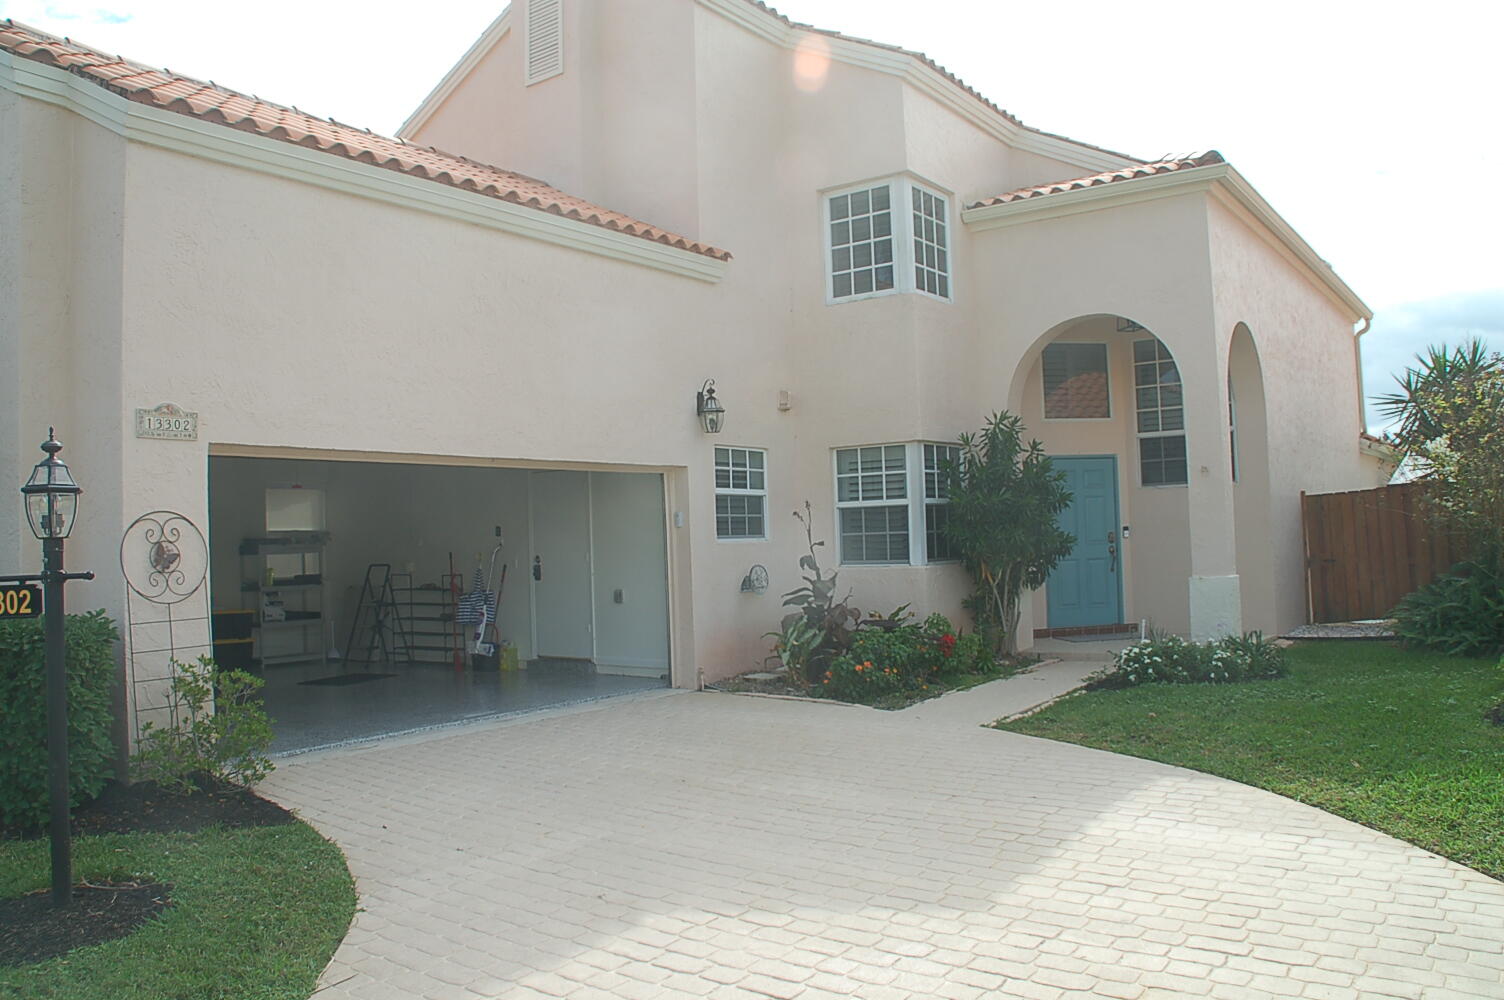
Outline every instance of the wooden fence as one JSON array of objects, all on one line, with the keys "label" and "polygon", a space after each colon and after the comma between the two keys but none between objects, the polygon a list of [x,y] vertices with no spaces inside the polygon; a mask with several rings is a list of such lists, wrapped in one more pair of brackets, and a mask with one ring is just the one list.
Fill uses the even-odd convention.
[{"label": "wooden fence", "polygon": [[1309,622],[1342,622],[1386,617],[1403,597],[1428,583],[1465,555],[1448,536],[1433,532],[1421,508],[1421,483],[1407,483],[1360,491],[1326,494],[1301,494],[1307,574]]}]

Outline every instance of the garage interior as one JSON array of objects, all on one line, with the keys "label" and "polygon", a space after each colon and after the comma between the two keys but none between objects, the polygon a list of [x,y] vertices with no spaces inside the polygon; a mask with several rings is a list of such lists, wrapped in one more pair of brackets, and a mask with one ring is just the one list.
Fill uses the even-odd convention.
[{"label": "garage interior", "polygon": [[660,473],[504,468],[273,458],[212,456],[209,465],[210,552],[215,654],[221,665],[247,668],[265,679],[263,694],[274,732],[273,753],[287,753],[667,686],[670,678],[664,479]]}]

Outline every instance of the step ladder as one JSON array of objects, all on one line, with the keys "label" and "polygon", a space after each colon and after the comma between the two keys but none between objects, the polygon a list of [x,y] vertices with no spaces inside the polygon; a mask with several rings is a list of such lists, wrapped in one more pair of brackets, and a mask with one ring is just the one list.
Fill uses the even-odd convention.
[{"label": "step ladder", "polygon": [[[368,564],[346,646],[347,654],[346,662],[363,664],[411,662],[412,657],[411,642],[398,610],[392,583],[392,565],[385,563]],[[364,640],[358,645],[357,638]]]}]

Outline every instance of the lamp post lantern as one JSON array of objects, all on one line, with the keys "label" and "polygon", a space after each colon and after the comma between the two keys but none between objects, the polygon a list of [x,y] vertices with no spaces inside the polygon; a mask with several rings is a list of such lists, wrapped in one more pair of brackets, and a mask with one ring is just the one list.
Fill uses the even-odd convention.
[{"label": "lamp post lantern", "polygon": [[49,439],[40,446],[47,457],[36,465],[28,482],[21,488],[32,532],[43,544],[43,612],[44,620],[52,878],[52,899],[56,905],[66,905],[71,899],[72,880],[69,793],[67,692],[64,584],[68,579],[92,578],[93,574],[66,574],[63,565],[64,541],[71,532],[81,489],[73,479],[66,464],[57,457],[62,447],[49,427]]}]

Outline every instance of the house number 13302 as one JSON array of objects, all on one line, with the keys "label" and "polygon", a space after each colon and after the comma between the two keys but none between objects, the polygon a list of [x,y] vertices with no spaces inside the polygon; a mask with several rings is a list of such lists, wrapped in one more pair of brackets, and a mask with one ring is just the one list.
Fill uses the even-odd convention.
[{"label": "house number 13302", "polygon": [[197,427],[198,413],[186,411],[173,404],[165,403],[153,409],[136,409],[135,432],[138,438],[169,440],[196,440],[198,433]]}]

